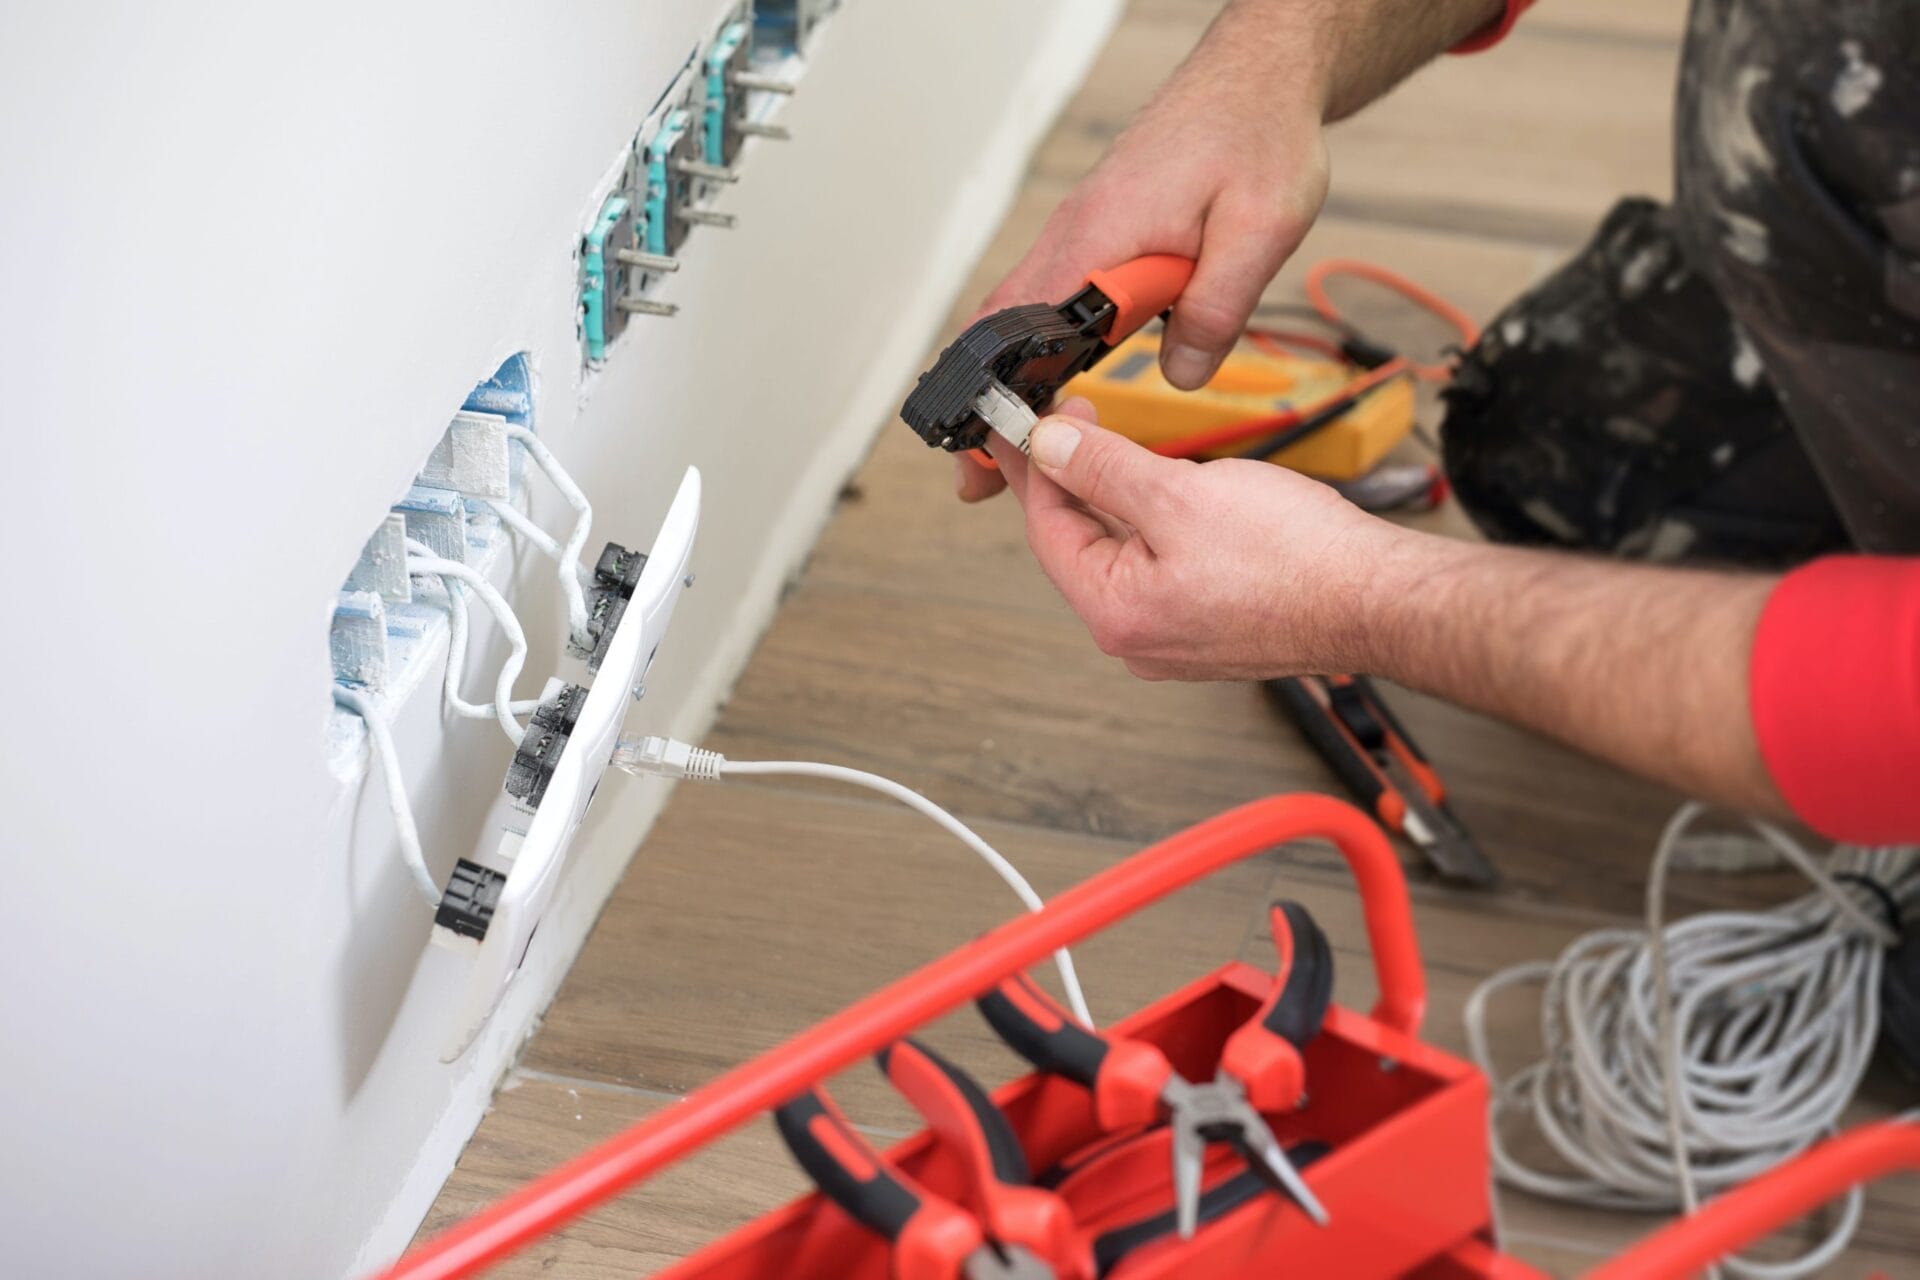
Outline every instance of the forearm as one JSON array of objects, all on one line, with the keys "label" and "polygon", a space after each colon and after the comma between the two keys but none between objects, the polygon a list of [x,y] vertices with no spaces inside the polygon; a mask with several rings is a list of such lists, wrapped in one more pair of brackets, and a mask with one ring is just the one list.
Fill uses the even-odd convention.
[{"label": "forearm", "polygon": [[1248,92],[1263,92],[1278,103],[1296,105],[1303,96],[1327,121],[1346,117],[1375,99],[1408,74],[1493,21],[1503,10],[1505,0],[1233,0],[1220,14],[1189,61],[1168,85],[1168,92],[1179,92],[1185,82],[1230,83]]},{"label": "forearm", "polygon": [[1647,777],[1745,811],[1778,814],[1787,810],[1759,754],[1749,702],[1749,660],[1762,607],[1777,579],[1769,576],[1641,566],[1404,533],[1392,539],[1366,589],[1350,641],[1364,669],[1542,732]]}]

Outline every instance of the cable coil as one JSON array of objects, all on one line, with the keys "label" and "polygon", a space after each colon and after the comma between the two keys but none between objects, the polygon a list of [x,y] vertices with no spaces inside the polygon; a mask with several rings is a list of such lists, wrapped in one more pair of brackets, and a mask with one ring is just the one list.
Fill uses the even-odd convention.
[{"label": "cable coil", "polygon": [[[1606,929],[1584,935],[1553,961],[1515,966],[1491,976],[1473,992],[1465,1011],[1470,1052],[1493,1086],[1492,1156],[1498,1181],[1544,1197],[1610,1208],[1692,1212],[1701,1200],[1750,1180],[1836,1131],[1870,1061],[1879,1027],[1879,986],[1886,948],[1897,941],[1897,924],[1886,920],[1888,902],[1903,914],[1920,896],[1920,871],[1911,848],[1836,847],[1822,863],[1777,828],[1756,821],[1753,828],[1766,846],[1813,881],[1816,891],[1769,911],[1710,911],[1668,924],[1663,918],[1666,881],[1684,837],[1704,809],[1689,804],[1667,825],[1649,875],[1647,929]],[[1501,990],[1541,983],[1542,1058],[1502,1080],[1494,1069],[1486,1025],[1488,1004]],[[1792,1280],[1824,1269],[1846,1246],[1859,1222],[1864,1194],[1855,1187],[1823,1239],[1801,1257],[1778,1263],[1729,1258],[1727,1270],[1755,1280]],[[1521,1160],[1504,1139],[1502,1120],[1523,1117],[1566,1169],[1550,1172]]]}]

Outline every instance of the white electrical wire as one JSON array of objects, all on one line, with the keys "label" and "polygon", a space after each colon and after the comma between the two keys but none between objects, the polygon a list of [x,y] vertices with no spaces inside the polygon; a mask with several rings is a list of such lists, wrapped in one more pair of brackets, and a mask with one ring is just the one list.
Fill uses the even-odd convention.
[{"label": "white electrical wire", "polygon": [[[563,593],[567,582],[565,552],[561,544],[509,501],[489,498],[488,504],[509,527],[526,538],[539,551],[560,564]],[[572,578],[576,586],[583,587],[590,577],[589,571],[576,560],[572,564],[574,571]],[[582,609],[586,608],[582,598]]]},{"label": "white electrical wire", "polygon": [[[1045,902],[1011,863],[969,827],[933,801],[890,779],[857,769],[821,763],[789,761],[732,761],[716,753],[664,738],[651,737],[637,740],[623,740],[617,745],[610,763],[629,772],[706,780],[749,775],[783,775],[817,777],[871,789],[921,813],[953,835],[987,863],[1013,891],[1029,911],[1041,911]],[[1069,950],[1062,948],[1054,952],[1055,963],[1074,1016],[1089,1028],[1094,1026]]]},{"label": "white electrical wire", "polygon": [[[407,539],[409,574],[441,577],[449,602],[449,648],[445,684],[446,700],[457,713],[473,718],[496,718],[511,741],[518,745],[526,731],[515,717],[516,711],[526,714],[539,704],[516,703],[512,697],[512,685],[526,662],[528,646],[524,631],[509,604],[483,575],[467,565],[439,557],[415,539]],[[469,704],[459,695],[458,686],[464,674],[467,639],[465,602],[461,595],[463,587],[471,588],[489,608],[512,647],[496,678],[495,701],[491,704]]]},{"label": "white electrical wire", "polygon": [[[465,678],[465,665],[470,633],[469,610],[464,587],[452,582],[445,582],[449,615],[449,647],[444,687],[447,704],[457,715],[477,719],[497,719],[496,702],[468,703],[458,691]],[[540,708],[540,699],[518,699],[508,703],[514,716],[531,715]]]},{"label": "white electrical wire", "polygon": [[[1495,974],[1476,989],[1464,1010],[1470,1051],[1494,1088],[1492,1153],[1499,1181],[1545,1197],[1622,1209],[1693,1212],[1702,1200],[1750,1180],[1834,1132],[1870,1060],[1879,1026],[1878,990],[1885,949],[1898,939],[1878,894],[1843,877],[1862,877],[1884,888],[1902,912],[1920,899],[1920,867],[1911,848],[1836,847],[1822,865],[1784,833],[1762,822],[1752,824],[1765,843],[1814,882],[1815,892],[1770,911],[1711,911],[1669,923],[1664,918],[1666,881],[1683,838],[1703,807],[1689,804],[1667,825],[1650,870],[1646,930],[1604,929],[1578,939],[1553,962],[1522,965]],[[1542,982],[1542,1058],[1502,1081],[1494,1069],[1486,1026],[1488,1001],[1506,987]],[[1800,1257],[1776,1264],[1731,1257],[1724,1266],[1753,1280],[1791,1280],[1819,1272],[1845,1248],[1859,1221],[1864,1195],[1855,1187],[1825,1238]],[[1551,1172],[1523,1163],[1502,1140],[1500,1120],[1523,1114],[1567,1170]]]},{"label": "white electrical wire", "polygon": [[559,582],[567,606],[570,632],[577,643],[587,643],[589,613],[582,587],[583,572],[578,559],[589,537],[593,513],[589,500],[551,450],[533,431],[521,425],[508,425],[506,435],[521,445],[576,514],[576,521],[564,547],[508,503],[495,500],[490,504],[506,523],[533,541],[537,547],[557,561]]},{"label": "white electrical wire", "polygon": [[333,687],[333,701],[360,716],[366,726],[369,749],[374,764],[381,771],[389,805],[400,843],[402,859],[430,906],[437,908],[441,899],[440,887],[427,866],[386,717],[368,696],[358,690],[335,683]]}]

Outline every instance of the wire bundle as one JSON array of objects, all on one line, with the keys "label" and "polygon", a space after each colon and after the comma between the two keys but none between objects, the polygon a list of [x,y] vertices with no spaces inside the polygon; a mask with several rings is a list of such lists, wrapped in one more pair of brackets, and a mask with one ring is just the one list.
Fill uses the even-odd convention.
[{"label": "wire bundle", "polygon": [[[411,538],[406,540],[408,574],[437,580],[445,591],[449,634],[443,693],[448,708],[462,717],[496,720],[510,741],[518,745],[526,732],[517,717],[534,713],[540,701],[512,699],[512,687],[524,666],[529,648],[523,626],[511,605],[483,574],[463,563],[438,557],[430,548]],[[507,501],[489,503],[505,524],[557,563],[559,580],[568,609],[570,630],[577,640],[586,635],[587,610],[582,589],[585,572],[578,559],[590,532],[592,513],[590,502],[556,457],[532,431],[514,424],[506,430],[548,477],[577,516],[565,546]],[[439,905],[440,888],[426,861],[385,712],[374,698],[362,691],[336,684],[333,691],[336,704],[359,715],[367,726],[369,750],[376,768],[381,772],[405,864],[430,905]],[[470,631],[468,593],[478,596],[509,642],[510,650],[495,677],[493,702],[469,703],[460,692],[465,673]]]},{"label": "wire bundle", "polygon": [[[1492,1151],[1498,1181],[1549,1198],[1623,1209],[1692,1212],[1702,1199],[1748,1181],[1834,1132],[1871,1058],[1879,1026],[1879,983],[1886,948],[1898,940],[1899,918],[1920,896],[1920,870],[1911,848],[1838,847],[1821,863],[1779,829],[1755,821],[1757,835],[1815,884],[1814,892],[1770,911],[1710,911],[1668,925],[1663,919],[1666,878],[1701,807],[1689,804],[1667,825],[1650,871],[1646,930],[1604,929],[1579,938],[1553,962],[1521,965],[1495,974],[1474,991],[1465,1012],[1471,1054],[1494,1085]],[[1541,982],[1543,1057],[1502,1081],[1494,1071],[1486,1029],[1487,1003],[1502,989]],[[1844,1249],[1858,1224],[1864,1195],[1855,1187],[1825,1238],[1802,1256],[1780,1264],[1730,1258],[1725,1265],[1737,1275],[1779,1280],[1815,1274]],[[1502,1140],[1501,1120],[1523,1115],[1567,1170],[1553,1173],[1522,1162]]]}]

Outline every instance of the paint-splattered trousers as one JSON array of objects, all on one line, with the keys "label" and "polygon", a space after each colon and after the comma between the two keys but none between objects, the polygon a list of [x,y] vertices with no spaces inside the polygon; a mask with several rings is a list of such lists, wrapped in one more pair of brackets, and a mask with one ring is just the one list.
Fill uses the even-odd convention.
[{"label": "paint-splattered trousers", "polygon": [[1920,0],[1695,0],[1677,94],[1675,201],[1624,200],[1582,253],[1499,315],[1464,361],[1448,394],[1444,439],[1448,475],[1479,527],[1496,540],[1575,547],[1637,557],[1787,565],[1827,551],[1920,552]]}]

